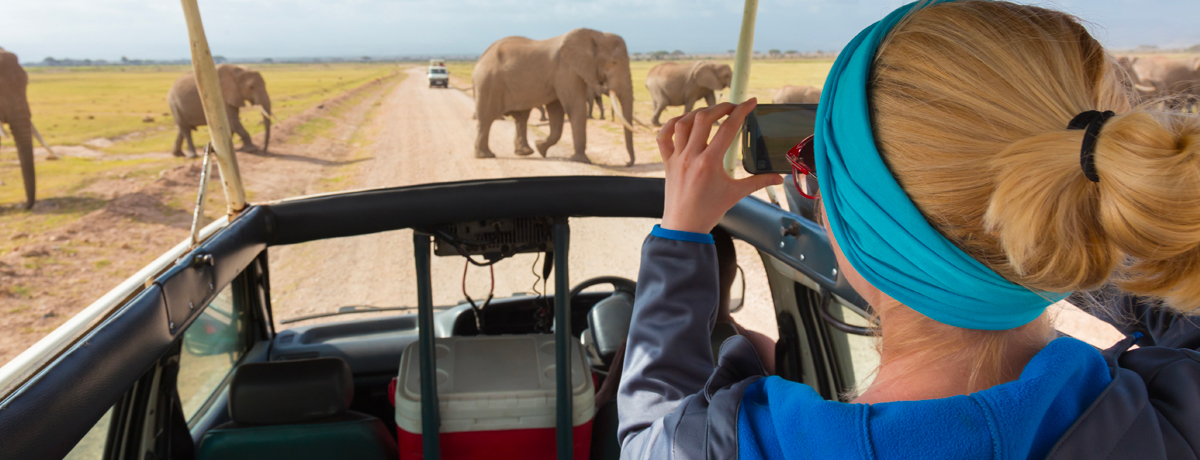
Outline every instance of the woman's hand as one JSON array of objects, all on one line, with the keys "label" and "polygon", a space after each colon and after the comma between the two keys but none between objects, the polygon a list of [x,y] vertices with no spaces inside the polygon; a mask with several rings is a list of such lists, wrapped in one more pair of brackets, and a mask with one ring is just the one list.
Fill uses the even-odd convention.
[{"label": "woman's hand", "polygon": [[[737,136],[745,118],[756,105],[756,99],[752,98],[736,106],[728,102],[673,118],[665,124],[657,137],[658,146],[665,165],[666,177],[664,213],[661,226],[666,229],[699,233],[708,233],[716,226],[727,211],[741,199],[766,186],[780,184],[784,181],[779,174],[766,174],[735,180],[726,173],[723,166],[723,158],[728,148]],[[729,119],[722,123],[709,145],[708,140],[714,122],[727,115]]]}]

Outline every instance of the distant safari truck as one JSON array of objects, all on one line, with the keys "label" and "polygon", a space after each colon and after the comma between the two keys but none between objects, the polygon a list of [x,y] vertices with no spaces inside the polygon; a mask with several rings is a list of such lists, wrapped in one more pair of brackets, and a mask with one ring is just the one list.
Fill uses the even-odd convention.
[{"label": "distant safari truck", "polygon": [[448,71],[445,66],[444,60],[440,59],[431,59],[428,69],[427,75],[430,87],[440,86],[444,88],[448,88]]}]

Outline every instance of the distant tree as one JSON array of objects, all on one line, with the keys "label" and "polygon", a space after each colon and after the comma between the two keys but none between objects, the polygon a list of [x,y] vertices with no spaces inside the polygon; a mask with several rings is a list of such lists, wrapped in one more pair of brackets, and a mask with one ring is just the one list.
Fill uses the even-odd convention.
[{"label": "distant tree", "polygon": [[129,61],[129,60],[126,56],[122,56],[121,58],[121,62],[124,63],[128,63]]},{"label": "distant tree", "polygon": [[213,59],[214,63],[218,64],[222,64],[227,62],[227,59],[223,56],[217,55],[219,56],[213,56]]},{"label": "distant tree", "polygon": [[727,54],[735,54],[736,52],[736,50],[730,49],[731,50],[727,50]]},{"label": "distant tree", "polygon": [[371,58],[368,56],[363,55],[361,59],[363,61],[371,61]]},{"label": "distant tree", "polygon": [[772,49],[768,51],[768,55],[772,57],[778,57],[782,54],[780,50],[776,49]]},{"label": "distant tree", "polygon": [[1190,52],[1200,52],[1200,44],[1199,44],[1191,46],[1187,50]]},{"label": "distant tree", "polygon": [[267,63],[272,63],[274,62],[272,58],[265,58],[260,62]]},{"label": "distant tree", "polygon": [[656,51],[652,53],[652,57],[656,60],[660,60],[664,58],[668,53],[668,52],[664,50],[659,50],[661,51]]},{"label": "distant tree", "polygon": [[57,60],[51,57],[47,57],[41,62],[45,65],[49,65],[52,66],[57,64]]},{"label": "distant tree", "polygon": [[798,54],[800,53],[796,50],[789,50],[784,53],[786,54],[792,55],[796,54]]}]

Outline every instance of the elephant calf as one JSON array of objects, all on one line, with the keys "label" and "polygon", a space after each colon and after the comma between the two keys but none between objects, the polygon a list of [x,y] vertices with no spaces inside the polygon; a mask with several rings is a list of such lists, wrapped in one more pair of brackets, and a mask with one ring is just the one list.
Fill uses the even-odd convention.
[{"label": "elephant calf", "polygon": [[647,76],[646,85],[652,96],[654,112],[651,122],[655,126],[661,126],[659,119],[661,114],[667,107],[683,105],[685,113],[691,111],[695,102],[703,98],[710,107],[716,104],[715,92],[729,87],[732,79],[732,70],[729,65],[716,63],[709,61],[699,61],[689,65],[667,62],[652,68]]},{"label": "elephant calf", "polygon": [[776,104],[795,103],[817,104],[820,101],[822,89],[811,86],[806,86],[786,85],[777,91],[774,96],[772,102]]},{"label": "elephant calf", "polygon": [[[239,115],[240,107],[248,103],[262,107],[265,134],[262,152],[266,153],[269,145],[271,121],[271,102],[260,73],[243,67],[229,64],[216,66],[222,93],[232,131],[242,139],[243,146],[238,150],[248,152],[258,151],[240,120]],[[196,81],[193,73],[189,73],[177,79],[168,93],[167,99],[170,110],[178,127],[178,134],[174,144],[173,155],[183,157],[182,144],[186,138],[189,150],[188,158],[193,158],[197,156],[190,132],[207,123]]]}]

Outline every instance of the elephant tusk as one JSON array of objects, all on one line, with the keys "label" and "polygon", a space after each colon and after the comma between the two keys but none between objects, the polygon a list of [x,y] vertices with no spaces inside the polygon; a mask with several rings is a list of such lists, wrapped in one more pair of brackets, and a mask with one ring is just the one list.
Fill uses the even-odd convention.
[{"label": "elephant tusk", "polygon": [[1156,91],[1156,87],[1154,86],[1148,86],[1134,83],[1134,88],[1140,91],[1145,92],[1151,92],[1151,93]]},{"label": "elephant tusk", "polygon": [[616,104],[617,98],[615,91],[610,90],[609,94],[611,107],[614,114],[617,119],[623,124],[625,128],[632,132],[636,130],[633,126],[624,116],[618,109]]},{"label": "elephant tusk", "polygon": [[279,122],[273,115],[269,113],[264,109],[263,110],[260,106],[260,111],[264,117],[269,119],[273,122],[275,123],[279,123]]},{"label": "elephant tusk", "polygon": [[9,136],[2,124],[0,124],[0,138],[5,138],[9,137]]},{"label": "elephant tusk", "polygon": [[33,131],[34,135],[47,151],[48,152],[47,159],[50,160],[56,160],[60,158],[54,153],[50,147],[44,140],[34,125],[30,124]]}]

